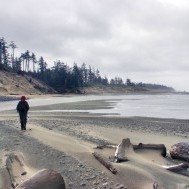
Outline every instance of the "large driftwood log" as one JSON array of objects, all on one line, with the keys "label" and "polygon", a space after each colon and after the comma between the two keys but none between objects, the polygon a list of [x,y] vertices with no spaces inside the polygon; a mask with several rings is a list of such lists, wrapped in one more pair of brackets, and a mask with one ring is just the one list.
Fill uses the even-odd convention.
[{"label": "large driftwood log", "polygon": [[134,145],[131,143],[129,138],[126,138],[122,140],[122,142],[118,145],[116,149],[115,156],[118,161],[121,160],[127,160],[127,154],[125,154],[126,150],[128,151],[129,150],[146,149],[151,149],[160,150],[161,152],[161,154],[164,158],[166,155],[166,148],[164,144],[145,144],[139,143],[138,145]]},{"label": "large driftwood log", "polygon": [[137,145],[133,145],[133,147],[135,150],[138,149],[150,149],[161,150],[161,154],[164,158],[166,156],[167,152],[166,153],[166,148],[164,144],[146,144],[140,143]]},{"label": "large driftwood log", "polygon": [[171,145],[170,154],[173,159],[175,159],[181,160],[189,162],[189,142],[181,142],[176,144],[175,143],[172,147]]},{"label": "large driftwood log", "polygon": [[[164,144],[146,144],[140,143],[137,145],[133,145],[133,149],[135,150],[140,149],[150,149],[161,150],[161,155],[164,157],[167,155],[166,148]],[[115,145],[99,145],[95,147],[97,148],[96,149],[110,148],[115,149],[118,147]]]},{"label": "large driftwood log", "polygon": [[25,169],[25,168],[22,156],[19,154],[11,153],[7,158],[6,162],[6,166],[9,173],[12,185],[13,189],[14,188],[19,185],[19,184],[25,180],[27,173]]},{"label": "large driftwood log", "polygon": [[60,173],[57,173],[56,171],[44,169],[39,171],[27,180],[25,181],[21,184],[16,187],[16,189],[65,189],[65,185],[64,180]]},{"label": "large driftwood log", "polygon": [[109,170],[114,174],[118,173],[117,172],[116,168],[114,168],[112,164],[104,157],[100,154],[96,152],[95,152],[93,153],[92,153],[97,160]]},{"label": "large driftwood log", "polygon": [[65,189],[65,184],[63,179],[61,175],[55,171],[51,170],[46,170],[46,169],[39,171],[31,177],[29,179],[29,175],[26,170],[27,170],[27,166],[25,165],[24,160],[21,154],[11,153],[7,158],[6,162],[6,166],[10,176],[10,180],[12,184],[12,187],[18,189]]}]

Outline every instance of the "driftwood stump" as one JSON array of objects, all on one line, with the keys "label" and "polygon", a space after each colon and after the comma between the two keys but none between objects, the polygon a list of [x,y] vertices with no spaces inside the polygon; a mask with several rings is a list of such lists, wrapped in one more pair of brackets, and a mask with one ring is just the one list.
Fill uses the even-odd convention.
[{"label": "driftwood stump", "polygon": [[115,157],[117,161],[117,162],[122,161],[127,161],[128,159],[126,155],[125,156],[126,149],[129,150],[127,149],[132,149],[133,151],[133,145],[131,143],[129,138],[125,138],[127,139],[123,139],[121,143],[117,146],[115,153]]}]

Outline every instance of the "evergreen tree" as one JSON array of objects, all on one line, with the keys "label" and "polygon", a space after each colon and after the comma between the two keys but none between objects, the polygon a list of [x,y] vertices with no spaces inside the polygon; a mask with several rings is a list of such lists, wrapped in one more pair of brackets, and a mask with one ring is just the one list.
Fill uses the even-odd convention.
[{"label": "evergreen tree", "polygon": [[9,60],[8,47],[6,42],[3,37],[2,39],[1,37],[0,42],[0,68],[3,69],[7,69],[11,68],[9,66]]},{"label": "evergreen tree", "polygon": [[106,76],[104,76],[106,77],[102,79],[102,84],[104,85],[108,85],[108,80]]},{"label": "evergreen tree", "polygon": [[86,86],[87,86],[88,82],[88,71],[86,67],[86,65],[84,62],[81,67],[82,77],[83,81],[83,85]]},{"label": "evergreen tree", "polygon": [[115,85],[115,80],[113,79],[110,80],[110,85]]},{"label": "evergreen tree", "polygon": [[20,74],[21,72],[21,59],[15,58],[13,66],[13,72]]},{"label": "evergreen tree", "polygon": [[22,70],[25,71],[25,66],[26,68],[25,63],[26,58],[25,57],[25,53],[21,53],[21,55],[19,59],[21,60],[22,66]]},{"label": "evergreen tree", "polygon": [[29,50],[28,49],[25,53],[25,63],[26,63],[25,67],[25,71],[28,72],[29,72],[30,68],[30,60],[31,58]]},{"label": "evergreen tree", "polygon": [[35,67],[36,62],[37,63],[36,57],[34,53],[32,53],[31,58],[33,65],[33,72],[35,73],[36,72]]},{"label": "evergreen tree", "polygon": [[78,67],[76,63],[75,62],[73,67],[72,74],[72,84],[74,88],[78,89],[79,87],[83,87],[83,81],[82,72],[80,68]]},{"label": "evergreen tree", "polygon": [[91,68],[90,64],[89,66],[88,73],[88,83],[89,85],[93,84],[95,79],[95,75]]},{"label": "evergreen tree", "polygon": [[0,66],[1,70],[3,67],[3,63],[2,58],[3,60],[2,56],[3,58],[3,52],[2,54],[3,50],[3,45],[4,39],[2,38],[0,38]]},{"label": "evergreen tree", "polygon": [[63,63],[64,62],[59,61],[55,61],[54,63],[54,67],[52,68],[51,75],[51,79],[53,80],[49,81],[49,82],[51,86],[55,87],[56,90],[60,92],[64,92],[68,87],[68,81],[67,83],[69,73],[69,69],[68,66]]},{"label": "evergreen tree", "polygon": [[10,45],[9,45],[12,49],[11,59],[12,67],[13,68],[14,61],[15,57],[14,56],[15,52],[15,48],[17,48],[17,47],[14,42],[15,41],[11,41]]},{"label": "evergreen tree", "polygon": [[43,57],[41,56],[39,59],[38,63],[39,67],[39,72],[43,74],[45,71],[47,67],[47,63],[45,62]]}]

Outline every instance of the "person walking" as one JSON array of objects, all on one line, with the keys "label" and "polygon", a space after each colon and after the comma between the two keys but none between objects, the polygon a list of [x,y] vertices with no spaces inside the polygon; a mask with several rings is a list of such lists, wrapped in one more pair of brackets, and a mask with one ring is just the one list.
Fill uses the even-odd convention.
[{"label": "person walking", "polygon": [[28,101],[27,103],[26,98],[25,96],[21,96],[20,100],[17,105],[16,109],[19,114],[20,118],[21,128],[21,130],[26,130],[27,116],[27,115],[29,108]]}]

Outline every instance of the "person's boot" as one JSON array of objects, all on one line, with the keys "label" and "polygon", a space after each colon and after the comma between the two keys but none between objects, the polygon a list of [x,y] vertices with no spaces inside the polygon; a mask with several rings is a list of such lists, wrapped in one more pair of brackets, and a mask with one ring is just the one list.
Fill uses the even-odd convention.
[{"label": "person's boot", "polygon": [[24,130],[24,124],[25,123],[21,122],[21,130]]},{"label": "person's boot", "polygon": [[23,130],[26,130],[26,123],[24,123]]}]

